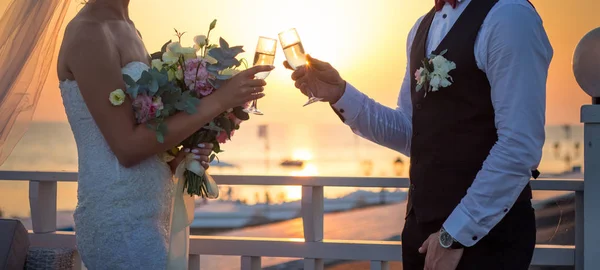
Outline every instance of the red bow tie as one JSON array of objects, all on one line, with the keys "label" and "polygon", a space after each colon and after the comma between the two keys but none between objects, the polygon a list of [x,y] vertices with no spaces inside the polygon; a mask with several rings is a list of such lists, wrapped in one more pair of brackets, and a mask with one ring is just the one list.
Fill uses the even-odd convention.
[{"label": "red bow tie", "polygon": [[456,0],[435,0],[435,7],[436,11],[440,11],[442,9],[446,2],[450,4],[453,8],[456,8],[457,2]]}]

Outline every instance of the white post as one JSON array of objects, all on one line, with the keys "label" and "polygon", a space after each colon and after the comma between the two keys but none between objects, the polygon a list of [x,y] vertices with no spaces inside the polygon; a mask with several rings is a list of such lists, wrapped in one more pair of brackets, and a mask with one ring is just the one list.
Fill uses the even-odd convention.
[{"label": "white post", "polygon": [[304,270],[324,270],[324,264],[323,259],[304,259]]},{"label": "white post", "polygon": [[370,270],[388,270],[390,269],[389,262],[385,261],[371,261],[370,268]]},{"label": "white post", "polygon": [[[302,193],[301,209],[302,215],[305,242],[320,242],[323,240],[324,214],[324,188],[321,186],[317,187],[309,186],[302,186]],[[320,270],[324,269],[324,261],[320,258],[305,258],[304,265],[304,269],[311,270]]]},{"label": "white post", "polygon": [[575,194],[575,247],[575,270],[584,270],[584,240],[585,242],[584,233],[584,208],[584,191],[577,191]]},{"label": "white post", "polygon": [[261,257],[249,256],[242,256],[241,261],[241,270],[261,270]]},{"label": "white post", "polygon": [[200,270],[200,255],[196,254],[190,254],[188,260],[188,269],[191,270]]},{"label": "white post", "polygon": [[34,233],[46,233],[55,232],[56,230],[57,188],[57,183],[53,181],[30,181],[29,188],[29,195],[32,225]]},{"label": "white post", "polygon": [[600,196],[596,196],[600,193],[600,166],[598,166],[600,159],[600,105],[584,105],[581,110],[581,120],[584,124],[584,141],[585,145],[584,156],[584,165],[585,169],[584,174],[584,194],[583,198],[584,206],[583,228],[585,237],[584,244],[584,269],[596,269],[600,263],[600,234],[597,229],[600,228],[600,211],[597,210],[600,208]]}]

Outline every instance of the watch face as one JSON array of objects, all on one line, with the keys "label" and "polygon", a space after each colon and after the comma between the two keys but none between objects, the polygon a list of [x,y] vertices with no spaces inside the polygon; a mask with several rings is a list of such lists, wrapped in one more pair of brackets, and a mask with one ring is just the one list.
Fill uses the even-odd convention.
[{"label": "watch face", "polygon": [[440,245],[445,248],[449,248],[453,243],[454,240],[450,234],[444,231],[443,230],[440,234]]}]

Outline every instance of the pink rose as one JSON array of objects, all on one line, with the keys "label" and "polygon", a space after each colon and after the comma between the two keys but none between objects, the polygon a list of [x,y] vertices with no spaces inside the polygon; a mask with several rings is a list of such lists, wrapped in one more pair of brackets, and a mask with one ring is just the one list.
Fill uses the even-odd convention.
[{"label": "pink rose", "polygon": [[421,76],[421,69],[418,69],[416,70],[414,76],[415,74],[415,80],[419,81],[419,80]]},{"label": "pink rose", "polygon": [[[217,141],[222,144],[227,143],[225,142],[229,139],[226,131],[221,131],[217,136]],[[233,136],[234,132],[234,130],[232,130],[230,136]]]},{"label": "pink rose", "polygon": [[206,67],[207,63],[203,60],[193,58],[185,61],[184,81],[188,88],[193,91],[200,96],[207,96],[213,92],[214,88],[208,80],[210,79],[210,74]]},{"label": "pink rose", "polygon": [[154,118],[153,110],[155,112],[157,111],[153,108],[153,101],[151,97],[147,95],[139,95],[133,100],[133,105],[136,117],[138,123],[144,123],[153,118]]},{"label": "pink rose", "polygon": [[228,116],[229,119],[233,121],[236,125],[239,125],[242,121],[242,120],[237,118],[233,113],[229,113]]}]

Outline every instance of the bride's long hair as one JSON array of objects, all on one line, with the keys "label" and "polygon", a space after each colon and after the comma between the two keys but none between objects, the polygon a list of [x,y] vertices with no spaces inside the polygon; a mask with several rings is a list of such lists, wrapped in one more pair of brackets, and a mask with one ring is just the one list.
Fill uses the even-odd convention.
[{"label": "bride's long hair", "polygon": [[12,0],[1,15],[0,20],[0,156],[0,165],[4,162],[27,130],[34,114],[40,95],[53,62],[60,31],[71,0]]}]

